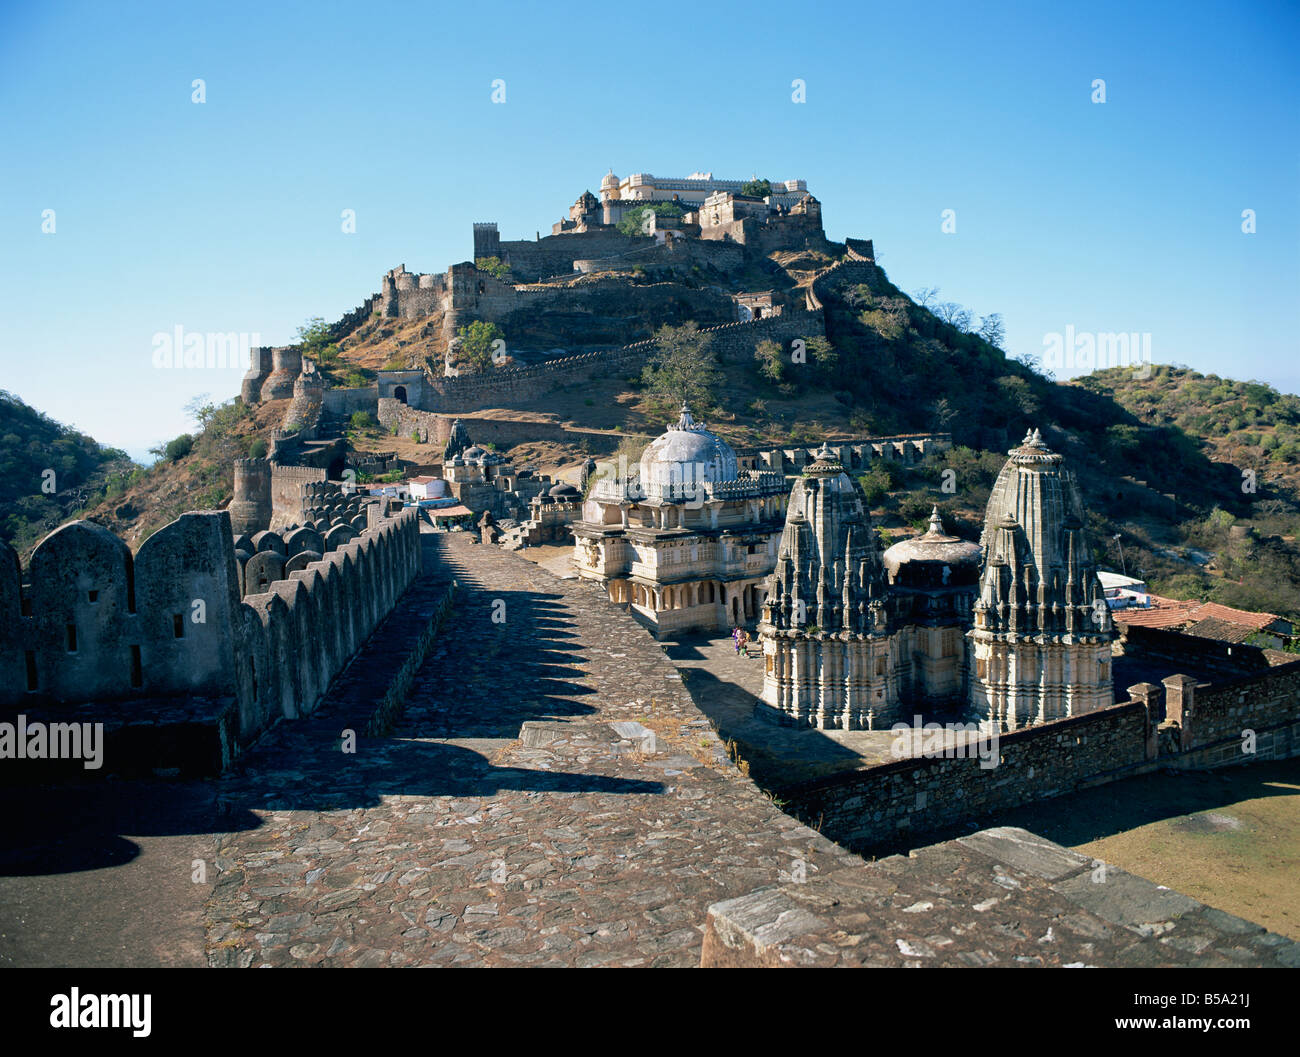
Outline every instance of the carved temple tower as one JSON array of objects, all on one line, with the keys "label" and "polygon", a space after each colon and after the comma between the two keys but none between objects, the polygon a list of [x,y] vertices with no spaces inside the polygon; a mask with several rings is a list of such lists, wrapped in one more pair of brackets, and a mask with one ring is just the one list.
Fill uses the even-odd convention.
[{"label": "carved temple tower", "polygon": [[1094,710],[1112,704],[1111,643],[1113,632],[1111,618],[1085,537],[1082,503],[1072,474],[1063,469],[1063,456],[1048,449],[1035,429],[1013,450],[995,482],[988,504],[981,543],[984,555],[972,630],[968,633],[971,649],[970,706],[989,728],[1004,731]]},{"label": "carved temple tower", "polygon": [[892,723],[899,699],[897,678],[888,629],[883,568],[864,498],[834,453],[825,444],[792,488],[775,570],[768,579],[758,632],[764,659],[763,700],[781,721],[827,729],[875,729]]}]

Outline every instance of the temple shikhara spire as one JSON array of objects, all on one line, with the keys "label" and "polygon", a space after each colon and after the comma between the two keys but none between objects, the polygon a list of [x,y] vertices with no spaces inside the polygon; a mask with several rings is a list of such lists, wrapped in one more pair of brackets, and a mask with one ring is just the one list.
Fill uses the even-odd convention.
[{"label": "temple shikhara spire", "polygon": [[973,669],[970,704],[991,726],[1005,730],[1089,711],[1112,703],[1111,642],[1113,635],[1111,617],[1085,537],[1082,502],[1073,475],[1063,468],[1064,457],[1048,448],[1036,428],[1010,454],[994,485],[987,507],[982,540],[984,560],[970,638]]},{"label": "temple shikhara spire", "polygon": [[763,700],[776,719],[826,729],[876,729],[919,712],[958,713],[1001,731],[1093,710],[1111,703],[1110,617],[1084,535],[1082,506],[1072,477],[1035,429],[1011,452],[990,496],[981,546],[947,533],[936,505],[924,534],[896,543],[880,556],[864,498],[831,446],[825,444],[792,487],[775,567],[766,584],[759,633],[765,660]]},{"label": "temple shikhara spire", "polygon": [[792,488],[775,570],[769,578],[758,631],[764,654],[763,699],[791,720],[824,728],[869,729],[878,726],[897,702],[898,695],[884,606],[885,580],[874,532],[861,494],[836,455],[825,443]]}]

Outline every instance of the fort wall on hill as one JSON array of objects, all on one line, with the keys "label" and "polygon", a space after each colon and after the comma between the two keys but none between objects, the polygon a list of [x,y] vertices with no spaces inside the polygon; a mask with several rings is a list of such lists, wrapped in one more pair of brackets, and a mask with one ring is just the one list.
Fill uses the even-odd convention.
[{"label": "fort wall on hill", "polygon": [[418,520],[413,510],[384,519],[256,593],[244,593],[229,517],[225,510],[186,513],[148,538],[134,556],[123,542],[103,527],[83,520],[63,526],[40,543],[25,575],[12,548],[0,547],[0,714],[34,713],[57,717],[93,705],[97,720],[147,723],[154,713],[187,711],[184,725],[208,728],[208,764],[217,771],[275,721],[312,712],[329,683],[420,571]]},{"label": "fort wall on hill", "polygon": [[377,403],[378,394],[374,385],[356,388],[333,388],[325,390],[323,397],[323,414],[338,418],[347,418],[357,411],[367,411],[373,416],[377,415],[378,409]]},{"label": "fort wall on hill", "polygon": [[[624,235],[616,231],[573,232],[542,237],[534,241],[497,239],[494,245],[480,240],[477,226],[475,232],[475,256],[497,256],[510,267],[512,273],[519,281],[532,282],[547,277],[573,273],[574,260],[620,256],[646,246],[648,241],[645,237]],[[493,254],[479,251],[494,248]]]},{"label": "fort wall on hill", "polygon": [[496,323],[503,330],[508,349],[512,344],[527,348],[590,346],[651,337],[658,327],[691,319],[705,326],[735,321],[736,308],[729,294],[712,287],[692,287],[673,282],[641,283],[627,276],[603,275],[564,285],[518,288],[474,272],[465,283],[455,282],[450,308],[458,317]]},{"label": "fort wall on hill", "polygon": [[[546,363],[521,367],[494,368],[480,373],[451,377],[409,377],[410,372],[381,372],[378,381],[378,397],[393,397],[396,384],[403,385],[407,403],[415,409],[443,414],[465,412],[535,400],[562,386],[639,373],[657,346],[649,339],[611,350],[557,358]],[[759,342],[770,339],[786,344],[795,339],[824,335],[824,322],[821,312],[788,312],[780,316],[700,327],[713,341],[713,348],[724,362],[749,363]]]},{"label": "fort wall on hill", "polygon": [[441,448],[449,440],[452,423],[459,418],[468,429],[475,443],[509,447],[523,443],[546,441],[583,445],[592,455],[607,454],[616,450],[626,435],[612,431],[573,427],[557,422],[452,415],[421,411],[391,399],[380,400],[379,421],[387,429],[397,428],[399,435],[407,437],[417,433],[421,441]]}]

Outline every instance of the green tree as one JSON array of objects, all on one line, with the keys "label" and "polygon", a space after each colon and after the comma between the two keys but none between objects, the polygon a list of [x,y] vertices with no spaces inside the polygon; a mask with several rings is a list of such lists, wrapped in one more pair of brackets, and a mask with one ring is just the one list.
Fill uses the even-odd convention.
[{"label": "green tree", "polygon": [[192,451],[194,444],[194,438],[191,434],[185,433],[162,445],[149,449],[150,453],[171,462],[175,462],[187,455]]},{"label": "green tree", "polygon": [[616,226],[622,234],[630,236],[649,234],[646,229],[648,225],[645,218],[648,213],[652,213],[666,217],[680,217],[685,214],[683,208],[674,202],[660,202],[640,206],[625,213]]},{"label": "green tree", "polygon": [[495,256],[476,258],[475,265],[478,270],[485,272],[502,281],[508,281],[511,277],[511,268]]},{"label": "green tree", "polygon": [[359,410],[352,413],[350,417],[350,425],[352,429],[359,430],[366,429],[374,425],[372,417],[368,411],[364,410]]},{"label": "green tree", "polygon": [[764,379],[773,384],[778,384],[783,381],[785,364],[782,347],[776,342],[770,339],[759,342],[754,354],[760,373]]},{"label": "green tree", "polygon": [[496,323],[481,321],[473,321],[460,327],[456,333],[460,341],[459,351],[475,370],[480,372],[488,370],[492,366],[494,342],[504,341],[504,333]]},{"label": "green tree", "polygon": [[296,340],[301,347],[301,352],[304,357],[328,369],[336,363],[340,351],[338,345],[333,342],[332,328],[323,317],[313,317],[297,330]]},{"label": "green tree", "polygon": [[331,337],[331,328],[323,317],[313,317],[297,329],[296,342],[301,345],[304,353],[309,352],[316,352],[330,343]]},{"label": "green tree", "polygon": [[685,402],[697,408],[713,406],[714,392],[723,379],[712,346],[711,336],[700,333],[696,323],[689,322],[681,326],[663,325],[655,335],[656,349],[643,371],[643,382],[652,394],[667,398],[677,404]]},{"label": "green tree", "polygon": [[756,178],[746,182],[742,185],[741,192],[742,195],[751,197],[764,198],[768,197],[772,192],[771,184],[769,180]]},{"label": "green tree", "polygon": [[1003,348],[1006,334],[1003,319],[1001,313],[994,313],[980,318],[977,334],[985,341],[997,348]]},{"label": "green tree", "polygon": [[804,339],[806,350],[810,355],[819,373],[826,379],[831,379],[835,376],[839,358],[837,353],[828,339],[823,336],[813,336]]},{"label": "green tree", "polygon": [[868,507],[876,507],[886,496],[891,484],[889,474],[879,469],[874,469],[866,474],[859,476],[857,480],[863,492]]}]

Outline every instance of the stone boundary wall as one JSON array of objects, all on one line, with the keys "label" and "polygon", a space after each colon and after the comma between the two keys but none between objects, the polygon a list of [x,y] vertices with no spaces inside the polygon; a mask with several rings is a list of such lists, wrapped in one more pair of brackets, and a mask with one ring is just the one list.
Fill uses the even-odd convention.
[{"label": "stone boundary wall", "polygon": [[102,713],[125,701],[148,723],[151,709],[165,710],[188,698],[209,700],[217,712],[232,700],[238,707],[237,745],[246,745],[276,720],[311,713],[334,676],[420,571],[419,525],[414,510],[388,518],[259,594],[242,599],[229,515],[224,511],[188,512],[149,537],[134,556],[119,538],[95,522],[75,521],[53,532],[35,548],[25,579],[14,549],[0,543],[0,714],[13,714],[29,707],[94,705]]},{"label": "stone boundary wall", "polygon": [[[522,367],[495,369],[479,374],[427,379],[423,404],[417,409],[431,412],[454,413],[483,409],[520,399],[535,399],[560,386],[598,378],[608,378],[631,369],[639,371],[656,347],[654,340],[646,340],[604,352],[594,352],[559,358],[548,363]],[[824,335],[824,321],[820,313],[788,312],[779,316],[703,327],[700,332],[713,335],[715,349],[722,359],[734,362],[747,362],[759,341],[766,340],[788,341],[798,337]]]},{"label": "stone boundary wall", "polygon": [[1179,632],[1136,625],[1121,625],[1121,640],[1126,652],[1131,650],[1161,661],[1174,664],[1183,663],[1188,653],[1189,641],[1194,642],[1197,671],[1209,670],[1234,678],[1270,670],[1271,666],[1263,649],[1242,643],[1230,643],[1217,640],[1191,637]]},{"label": "stone boundary wall", "polygon": [[[873,261],[865,260],[849,246],[846,259],[837,261],[813,279],[806,297],[807,307],[811,310],[822,310],[829,295],[828,288],[831,282],[840,280],[854,284],[865,283],[877,274],[878,269]],[[847,240],[846,247],[850,243],[858,243],[858,240]]]},{"label": "stone boundary wall", "polygon": [[587,443],[592,455],[614,452],[627,434],[571,427],[555,422],[450,415],[421,411],[390,398],[379,400],[378,420],[387,430],[397,426],[399,436],[408,437],[418,431],[423,442],[444,447],[449,438],[452,423],[459,418],[467,428],[474,443],[484,445],[491,443],[504,447],[544,440],[568,443]]},{"label": "stone boundary wall", "polygon": [[[1159,768],[1199,769],[1300,755],[1300,667],[1300,662],[1200,689],[1193,678],[1176,674],[1163,679],[1163,689],[1146,683],[1130,688],[1136,699],[1093,712],[1001,735],[999,742],[1000,764],[986,771],[975,758],[911,758],[777,789],[795,815],[815,826],[821,818],[823,832],[839,843],[858,849],[887,844],[907,832],[925,832],[956,825],[962,821]],[[1248,750],[1246,732],[1253,732],[1253,746]]]},{"label": "stone boundary wall", "polygon": [[344,315],[330,327],[330,335],[332,339],[338,340],[350,333],[357,327],[369,320],[374,313],[380,310],[382,302],[381,295],[377,293],[369,296],[362,304]]},{"label": "stone boundary wall", "polygon": [[694,319],[703,323],[724,324],[736,320],[735,304],[729,294],[709,285],[687,286],[677,282],[640,282],[623,274],[598,274],[562,284],[533,287],[515,287],[479,272],[456,279],[449,308],[459,320],[475,319],[500,325],[509,346],[534,347],[598,347],[643,334],[647,340],[659,326]]},{"label": "stone boundary wall", "polygon": [[688,269],[695,265],[701,265],[723,272],[741,268],[745,260],[745,249],[740,243],[685,238],[662,243],[657,241],[619,255],[573,260],[574,273],[595,274],[604,271],[627,271],[639,264],[651,271],[660,271],[671,268]]},{"label": "stone boundary wall", "polygon": [[266,591],[272,584],[351,541],[372,526],[362,504],[380,505],[376,497],[357,495],[349,498],[347,508],[329,511],[333,517],[332,522],[322,519],[300,526],[296,525],[282,533],[272,530],[262,530],[250,536],[243,534],[235,538],[235,555],[240,575],[241,597]]},{"label": "stone boundary wall", "polygon": [[411,509],[386,520],[271,586],[266,593],[246,596],[242,605],[241,656],[248,670],[240,672],[241,742],[245,742],[280,718],[293,718],[313,712],[332,681],[421,571],[418,515]]},{"label": "stone boundary wall", "polygon": [[1129,702],[1091,713],[1000,735],[998,765],[984,770],[977,754],[969,758],[908,758],[854,772],[804,782],[775,791],[794,815],[840,844],[856,850],[887,844],[908,833],[940,830],[968,819],[1067,793],[1085,784],[1137,774],[1155,758],[1154,728],[1142,703]]},{"label": "stone boundary wall", "polygon": [[1300,943],[1108,864],[1099,872],[1097,860],[1018,828],[999,826],[849,868],[812,871],[709,906],[702,947],[701,967],[1103,967],[1296,967],[1300,962]]},{"label": "stone boundary wall", "polygon": [[323,398],[323,412],[329,416],[347,418],[354,412],[359,410],[368,411],[373,415],[377,415],[377,387],[373,385],[360,388],[333,388],[325,390]]},{"label": "stone boundary wall", "polygon": [[273,462],[270,466],[271,510],[271,521],[268,527],[283,527],[293,522],[303,520],[304,498],[304,485],[326,482],[327,475],[325,469],[317,467],[282,465]]},{"label": "stone boundary wall", "polygon": [[649,240],[642,236],[627,236],[617,232],[575,232],[546,236],[536,241],[518,240],[502,240],[499,245],[499,256],[510,267],[513,274],[524,281],[573,272],[573,261],[580,259],[615,257],[645,246]]},{"label": "stone boundary wall", "polygon": [[[1286,759],[1300,754],[1300,662],[1217,686],[1198,688],[1171,684],[1181,676],[1166,680],[1165,708],[1169,719],[1180,724],[1180,755],[1176,766],[1185,769],[1200,769],[1264,759]],[[1247,753],[1247,730],[1253,733],[1253,753]]]}]

